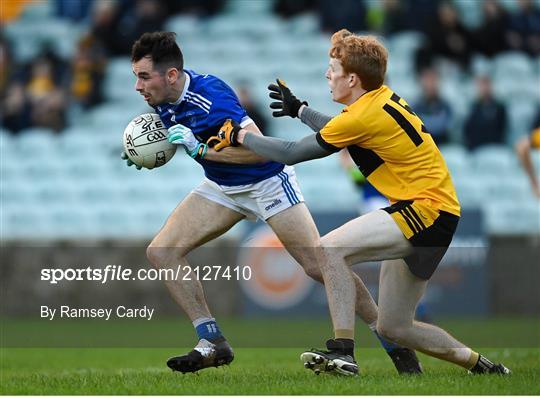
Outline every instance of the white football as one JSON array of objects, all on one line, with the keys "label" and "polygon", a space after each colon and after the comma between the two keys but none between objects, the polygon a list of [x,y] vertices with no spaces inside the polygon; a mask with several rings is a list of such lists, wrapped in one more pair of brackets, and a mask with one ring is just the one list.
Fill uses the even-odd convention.
[{"label": "white football", "polygon": [[168,142],[167,137],[168,132],[159,117],[156,113],[147,113],[136,117],[132,120],[124,130],[123,141],[124,151],[132,162],[139,166],[149,169],[159,167],[165,164],[174,156],[177,146]]}]

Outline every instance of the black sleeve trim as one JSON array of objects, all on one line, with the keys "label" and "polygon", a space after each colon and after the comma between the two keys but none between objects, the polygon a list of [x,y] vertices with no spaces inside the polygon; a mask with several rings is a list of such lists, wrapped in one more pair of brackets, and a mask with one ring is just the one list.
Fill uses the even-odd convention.
[{"label": "black sleeve trim", "polygon": [[334,153],[340,151],[341,149],[325,141],[321,135],[319,131],[316,135],[316,139],[318,144],[324,149],[330,152]]}]

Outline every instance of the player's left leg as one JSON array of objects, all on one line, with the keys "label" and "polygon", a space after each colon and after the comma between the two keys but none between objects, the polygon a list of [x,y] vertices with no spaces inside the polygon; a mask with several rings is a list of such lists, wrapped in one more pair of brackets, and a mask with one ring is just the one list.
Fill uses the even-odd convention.
[{"label": "player's left leg", "polygon": [[336,339],[342,335],[350,340],[354,336],[354,310],[355,292],[353,276],[350,266],[354,264],[385,259],[402,257],[412,252],[412,248],[392,219],[387,213],[381,210],[377,210],[350,221],[337,229],[329,233],[321,239],[325,258],[320,267],[324,278]]},{"label": "player's left leg", "polygon": [[510,371],[501,364],[496,365],[454,338],[448,333],[442,329],[430,324],[414,321],[415,312],[418,302],[424,293],[428,281],[415,276],[411,271],[403,259],[397,259],[384,261],[381,270],[379,297],[379,309],[378,332],[389,339],[429,355],[461,366],[475,373],[495,373],[506,374]]},{"label": "player's left leg", "polygon": [[[336,363],[336,355],[345,359],[354,352],[354,329],[355,325],[354,308],[356,293],[354,281],[354,274],[349,267],[353,264],[384,259],[388,257],[401,257],[411,252],[412,248],[395,224],[392,218],[385,211],[377,210],[355,219],[328,234],[321,239],[323,250],[323,257],[320,266],[324,281],[334,330],[335,340],[342,346],[334,345],[330,340],[327,344],[328,351],[334,355],[327,360],[330,364]],[[307,368],[325,359],[326,352],[316,350],[315,355],[311,352],[305,352],[301,357]],[[418,364],[416,357],[411,353],[407,358],[409,362]],[[396,361],[403,361],[401,356],[392,359],[398,368]],[[319,366],[314,368],[323,370],[327,368]],[[422,371],[418,365],[416,373]],[[321,364],[327,366],[324,360]]]}]

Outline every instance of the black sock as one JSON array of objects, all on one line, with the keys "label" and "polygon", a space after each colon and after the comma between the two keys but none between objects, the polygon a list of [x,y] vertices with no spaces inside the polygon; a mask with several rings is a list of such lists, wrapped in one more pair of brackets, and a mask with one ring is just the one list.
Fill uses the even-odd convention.
[{"label": "black sock", "polygon": [[353,339],[339,338],[335,339],[336,343],[337,341],[341,346],[340,345],[340,350],[345,354],[351,356],[354,360],[354,346],[355,344]]}]

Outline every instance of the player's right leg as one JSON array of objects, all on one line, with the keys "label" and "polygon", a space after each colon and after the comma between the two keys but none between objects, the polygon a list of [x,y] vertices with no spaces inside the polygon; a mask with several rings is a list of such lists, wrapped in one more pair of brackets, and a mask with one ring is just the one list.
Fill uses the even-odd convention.
[{"label": "player's right leg", "polygon": [[147,249],[147,255],[150,262],[157,268],[180,268],[178,280],[166,280],[165,283],[172,297],[192,321],[200,341],[194,350],[185,355],[171,358],[167,364],[170,368],[183,372],[193,372],[207,367],[227,364],[233,360],[234,355],[208,308],[200,281],[193,277],[183,277],[189,264],[185,256],[193,249],[223,234],[238,222],[245,217],[243,214],[214,201],[192,192],[178,206],[169,217],[165,225],[155,237]]}]

